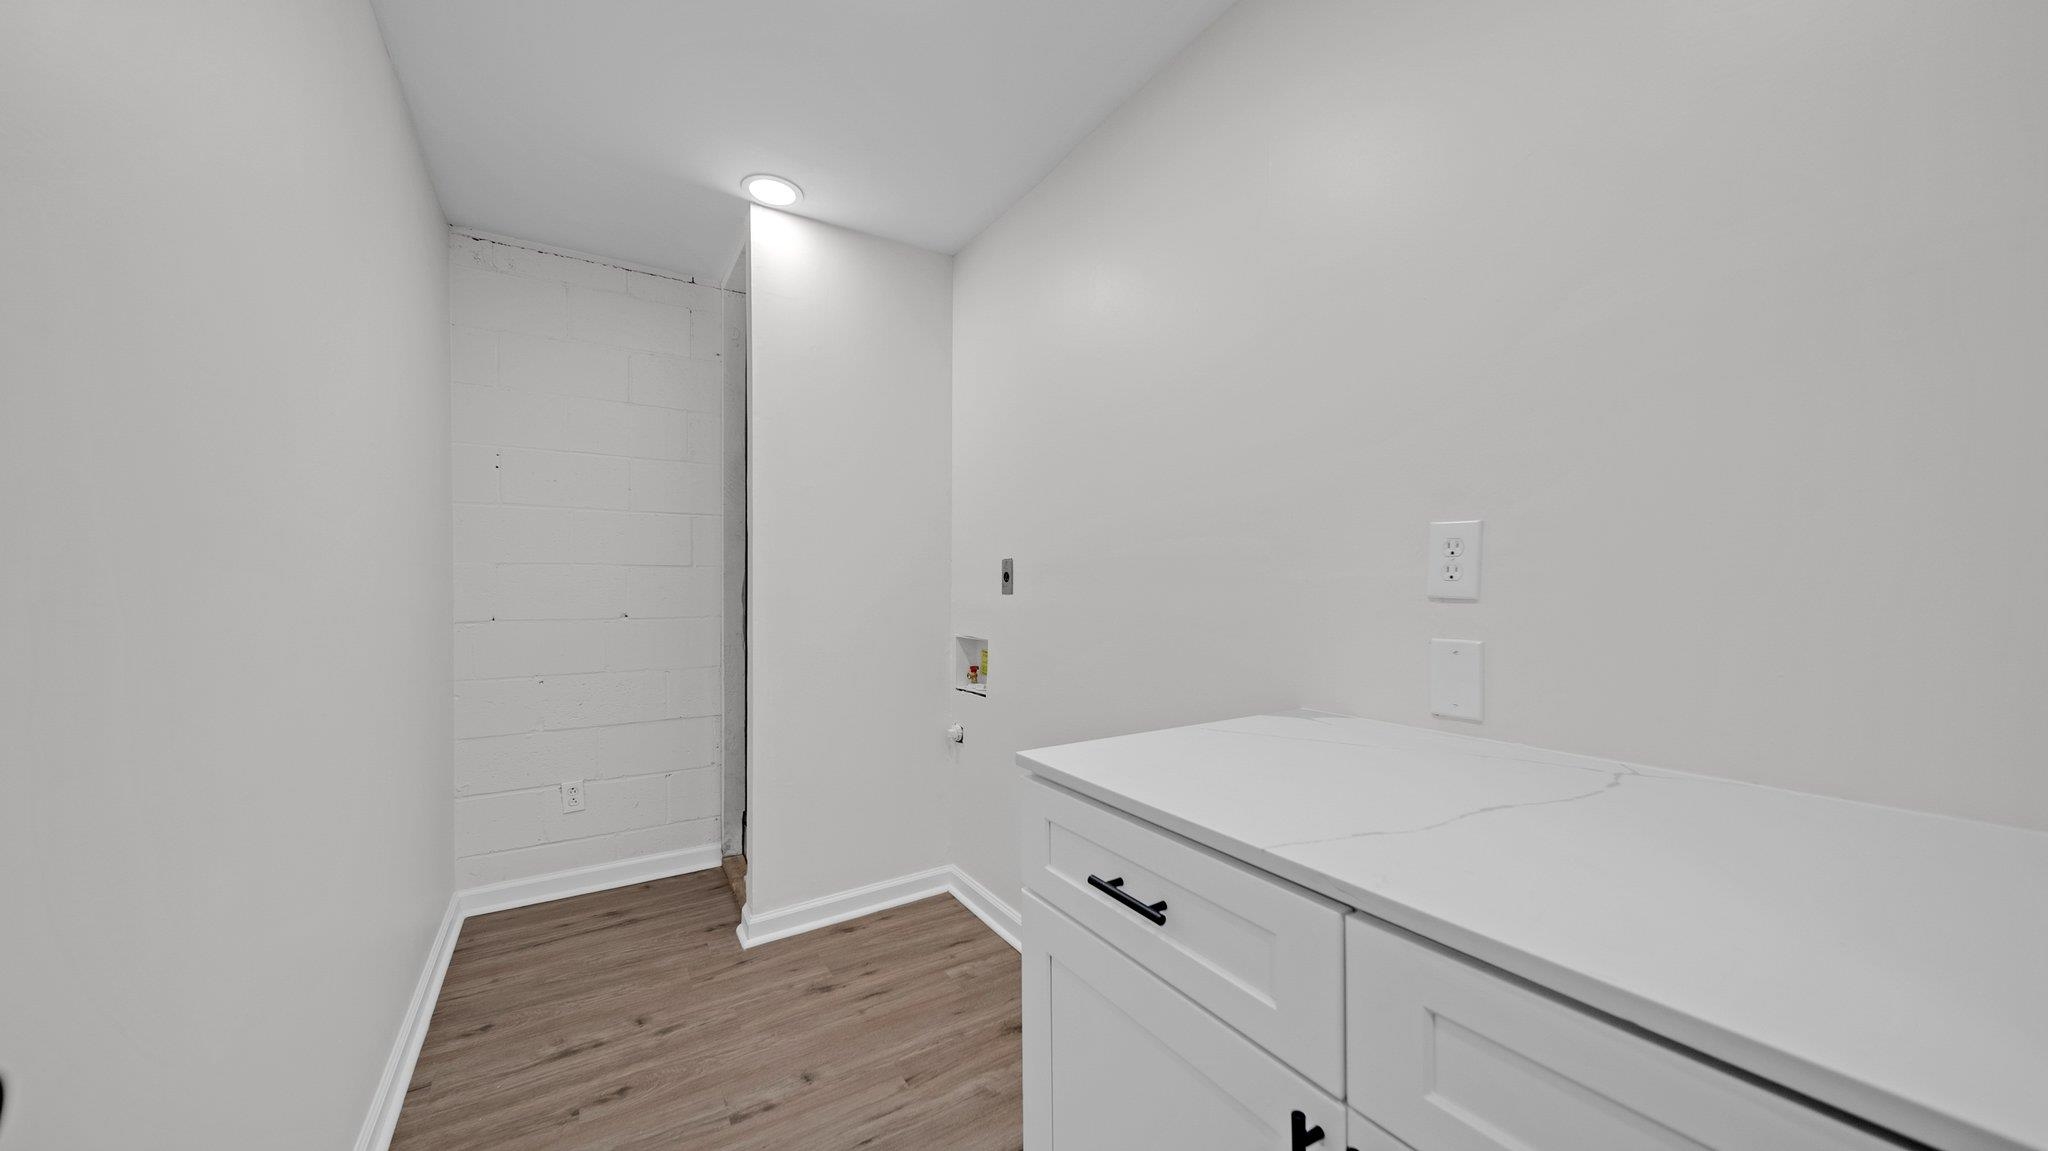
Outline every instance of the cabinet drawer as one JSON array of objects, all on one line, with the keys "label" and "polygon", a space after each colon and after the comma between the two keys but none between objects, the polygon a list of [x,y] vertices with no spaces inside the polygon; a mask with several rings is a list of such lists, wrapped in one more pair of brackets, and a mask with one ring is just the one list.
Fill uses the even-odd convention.
[{"label": "cabinet drawer", "polygon": [[1330,1092],[1341,1095],[1344,1086],[1343,993],[1344,908],[1040,780],[1029,779],[1023,788],[1025,886]]},{"label": "cabinet drawer", "polygon": [[1376,920],[1354,915],[1347,939],[1350,1105],[1394,1136],[1424,1151],[1865,1151],[1896,1151],[1896,1145]]},{"label": "cabinet drawer", "polygon": [[1339,1151],[1347,1122],[1341,1104],[1094,935],[1029,893],[1024,900],[1025,1143],[1029,1151],[1128,1151],[1133,1148],[1169,1148],[1180,1151]]}]

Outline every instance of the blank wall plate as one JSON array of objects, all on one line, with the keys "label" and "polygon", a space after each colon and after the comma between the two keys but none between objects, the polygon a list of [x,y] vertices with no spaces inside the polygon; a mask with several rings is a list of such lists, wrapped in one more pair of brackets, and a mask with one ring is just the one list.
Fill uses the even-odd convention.
[{"label": "blank wall plate", "polygon": [[1482,722],[1484,704],[1483,641],[1434,639],[1430,641],[1429,660],[1430,707],[1433,715]]},{"label": "blank wall plate", "polygon": [[1427,579],[1428,597],[1449,601],[1475,601],[1479,600],[1483,520],[1433,522],[1430,526]]}]

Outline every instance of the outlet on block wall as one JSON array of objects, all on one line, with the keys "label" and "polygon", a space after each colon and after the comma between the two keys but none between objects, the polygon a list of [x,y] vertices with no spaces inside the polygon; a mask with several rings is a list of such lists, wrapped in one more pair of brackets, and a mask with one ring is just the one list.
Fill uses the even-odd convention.
[{"label": "outlet on block wall", "polygon": [[482,884],[716,843],[720,835],[722,709],[723,311],[730,293],[710,286],[454,233],[450,238],[451,383],[455,552],[454,733],[455,852],[458,884]]}]

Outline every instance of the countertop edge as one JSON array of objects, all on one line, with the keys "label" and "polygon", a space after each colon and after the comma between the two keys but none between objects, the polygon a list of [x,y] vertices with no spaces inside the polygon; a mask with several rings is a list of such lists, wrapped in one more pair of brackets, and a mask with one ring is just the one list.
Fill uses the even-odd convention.
[{"label": "countertop edge", "polygon": [[1985,1151],[2039,1151],[2035,1146],[1818,1065],[1438,918],[1420,910],[1100,786],[1033,757],[1029,752],[1018,752],[1014,760],[1023,771],[1190,840],[1250,866],[1399,927],[1533,985],[1794,1094],[1930,1148],[1951,1147]]}]

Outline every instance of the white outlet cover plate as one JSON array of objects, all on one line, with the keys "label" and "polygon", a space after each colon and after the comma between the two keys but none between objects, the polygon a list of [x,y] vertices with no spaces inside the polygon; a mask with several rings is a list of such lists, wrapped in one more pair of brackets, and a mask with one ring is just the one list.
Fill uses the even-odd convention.
[{"label": "white outlet cover plate", "polygon": [[1429,529],[1427,594],[1432,599],[1466,602],[1479,600],[1483,534],[1483,520],[1432,522]]},{"label": "white outlet cover plate", "polygon": [[1433,714],[1439,717],[1483,721],[1484,704],[1483,641],[1434,639],[1430,641],[1429,660],[1430,707]]}]

